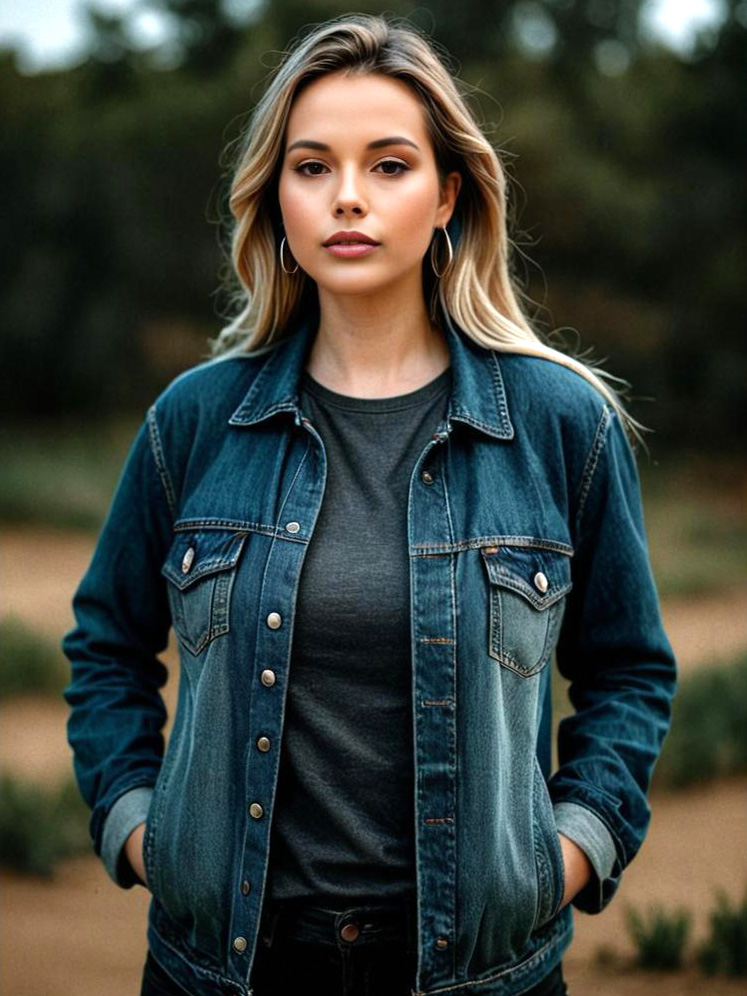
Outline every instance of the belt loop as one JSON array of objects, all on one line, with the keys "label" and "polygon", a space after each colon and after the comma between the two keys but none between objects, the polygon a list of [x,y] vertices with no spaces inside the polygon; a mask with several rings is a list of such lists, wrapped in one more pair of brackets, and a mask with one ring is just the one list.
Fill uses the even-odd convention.
[{"label": "belt loop", "polygon": [[405,926],[407,938],[406,945],[408,954],[415,955],[418,949],[417,922],[417,899],[416,894],[408,893],[405,897],[404,907],[405,909]]},{"label": "belt loop", "polygon": [[279,919],[282,914],[282,906],[274,908],[268,905],[263,912],[261,919],[260,930],[260,938],[262,942],[267,948],[271,948],[274,940]]}]

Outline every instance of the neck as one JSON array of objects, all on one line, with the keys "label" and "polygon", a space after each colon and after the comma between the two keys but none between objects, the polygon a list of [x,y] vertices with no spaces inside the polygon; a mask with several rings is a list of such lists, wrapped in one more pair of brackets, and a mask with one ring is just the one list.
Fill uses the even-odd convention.
[{"label": "neck", "polygon": [[307,370],[320,384],[340,393],[362,398],[388,397],[416,390],[436,377],[449,366],[450,356],[445,333],[430,321],[421,296],[408,308],[396,301],[380,302],[368,305],[358,297],[342,301],[338,298],[325,302],[320,293],[320,323],[307,363]]}]

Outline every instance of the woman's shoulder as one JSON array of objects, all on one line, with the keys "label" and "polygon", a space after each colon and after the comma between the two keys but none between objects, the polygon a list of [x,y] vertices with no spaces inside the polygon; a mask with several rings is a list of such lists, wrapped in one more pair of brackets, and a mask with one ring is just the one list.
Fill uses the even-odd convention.
[{"label": "woman's shoulder", "polygon": [[207,359],[185,370],[171,380],[154,401],[152,409],[159,418],[168,419],[212,418],[228,420],[235,409],[239,406],[268,357],[268,350],[264,349],[252,353]]},{"label": "woman's shoulder", "polygon": [[562,358],[557,359],[516,353],[496,352],[510,413],[533,423],[561,422],[571,430],[575,429],[583,434],[594,428],[600,420],[605,418],[614,407],[609,398],[577,369],[564,363]]}]

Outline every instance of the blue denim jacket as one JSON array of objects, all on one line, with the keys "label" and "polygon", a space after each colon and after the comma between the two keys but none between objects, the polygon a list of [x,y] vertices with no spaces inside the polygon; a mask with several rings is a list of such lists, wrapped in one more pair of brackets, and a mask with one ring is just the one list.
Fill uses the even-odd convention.
[{"label": "blue denim jacket", "polygon": [[[513,996],[538,982],[560,959],[572,936],[572,908],[561,908],[565,875],[557,831],[576,841],[590,857],[596,874],[573,904],[589,913],[603,909],[642,842],[650,816],[645,792],[669,722],[676,670],[649,564],[635,461],[622,425],[602,396],[578,374],[549,360],[500,353],[478,346],[446,315],[453,384],[447,413],[412,470],[407,511],[410,561],[418,963],[414,994]],[[127,889],[137,881],[121,849],[132,828],[145,821],[144,859],[151,892],[147,941],[156,958],[184,988],[198,996],[252,996],[249,984],[266,881],[298,581],[325,489],[326,457],[322,439],[298,405],[297,386],[317,325],[306,318],[282,339],[249,355],[205,362],[176,378],[154,402],[133,443],[89,568],[74,597],[76,625],[62,640],[73,671],[64,695],[71,708],[67,727],[80,791],[92,810],[91,838],[113,881]],[[173,624],[181,659],[177,712],[164,758],[163,651]],[[559,723],[557,770],[551,775],[551,657],[570,683],[575,714]]]}]

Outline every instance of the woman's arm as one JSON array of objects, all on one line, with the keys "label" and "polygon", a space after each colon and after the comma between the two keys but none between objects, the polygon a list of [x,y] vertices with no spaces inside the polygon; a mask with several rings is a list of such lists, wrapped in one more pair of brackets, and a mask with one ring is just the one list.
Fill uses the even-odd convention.
[{"label": "woman's arm", "polygon": [[549,784],[559,831],[588,854],[597,873],[574,898],[574,906],[591,913],[603,909],[616,890],[622,872],[641,846],[651,814],[645,794],[669,724],[676,679],[674,657],[661,622],[659,601],[649,562],[638,475],[632,450],[617,416],[611,409],[604,409],[587,461],[576,514],[576,552],[572,566],[574,586],[570,592],[557,651],[558,670],[570,681],[569,695],[576,713],[560,722],[558,743],[559,767]]},{"label": "woman's arm", "polygon": [[80,792],[92,811],[90,827],[95,853],[100,855],[111,878],[126,889],[136,883],[132,867],[124,858],[123,845],[134,828],[145,821],[164,751],[163,727],[167,714],[160,691],[168,672],[157,656],[166,648],[170,623],[166,587],[160,572],[171,539],[173,492],[162,458],[155,409],[151,408],[131,447],[89,567],[74,596],[73,605],[77,626],[63,637],[62,647],[72,666],[72,680],[62,693],[71,708],[67,726],[68,739],[74,753],[74,769]]}]

